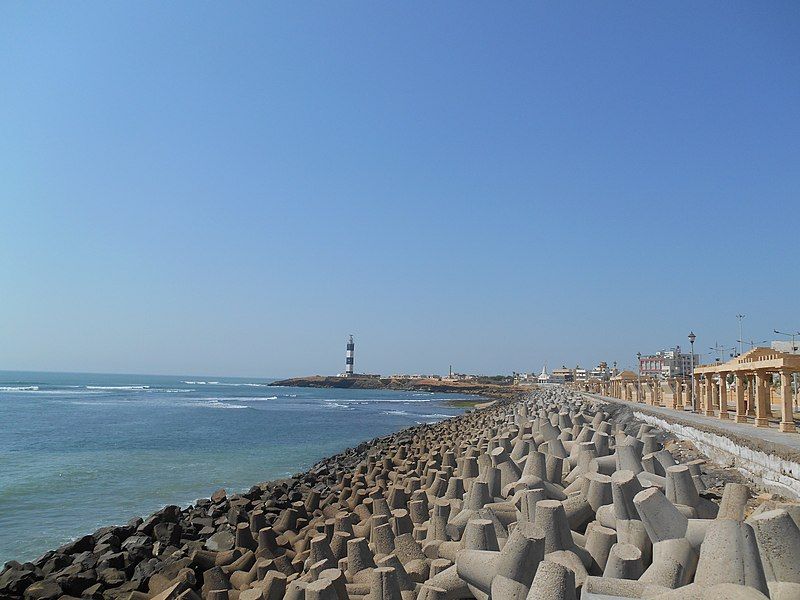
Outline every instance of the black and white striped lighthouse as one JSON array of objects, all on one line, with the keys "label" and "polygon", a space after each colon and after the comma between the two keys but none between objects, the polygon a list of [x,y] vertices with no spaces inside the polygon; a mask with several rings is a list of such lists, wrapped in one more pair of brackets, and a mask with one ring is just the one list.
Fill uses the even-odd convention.
[{"label": "black and white striped lighthouse", "polygon": [[344,375],[347,377],[353,376],[354,372],[354,342],[353,337],[351,334],[347,343],[346,350],[346,366]]}]

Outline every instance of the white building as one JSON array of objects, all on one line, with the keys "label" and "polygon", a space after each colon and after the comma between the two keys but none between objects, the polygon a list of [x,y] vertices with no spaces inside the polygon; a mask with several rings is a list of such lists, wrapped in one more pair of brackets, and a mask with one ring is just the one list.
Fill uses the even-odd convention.
[{"label": "white building", "polygon": [[543,367],[541,372],[537,379],[537,383],[542,384],[546,384],[550,383],[550,375],[547,373],[546,368],[546,363]]},{"label": "white building", "polygon": [[[667,379],[677,377],[687,377],[691,374],[692,357],[690,353],[682,353],[680,346],[667,350],[662,350],[653,355],[641,356],[639,360],[639,375],[663,378]],[[697,366],[700,361],[700,355],[694,354],[694,365]]]},{"label": "white building", "polygon": [[584,368],[580,367],[580,365],[576,365],[575,369],[573,370],[574,376],[574,381],[587,381],[589,377],[589,372]]},{"label": "white building", "polygon": [[609,368],[607,363],[604,361],[601,362],[594,368],[589,372],[589,378],[598,380],[605,381],[609,380],[612,375],[612,370]]},{"label": "white building", "polygon": [[791,341],[773,341],[771,344],[771,349],[778,351],[793,354],[800,354],[800,339],[798,339],[793,342]]}]

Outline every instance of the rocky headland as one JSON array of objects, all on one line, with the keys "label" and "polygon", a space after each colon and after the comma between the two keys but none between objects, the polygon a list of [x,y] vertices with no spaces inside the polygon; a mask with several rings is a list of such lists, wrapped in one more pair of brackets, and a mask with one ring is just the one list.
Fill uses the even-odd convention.
[{"label": "rocky headland", "polygon": [[326,376],[316,375],[289,379],[272,382],[273,386],[331,388],[358,389],[384,389],[389,390],[468,394],[491,399],[510,399],[517,398],[531,393],[531,387],[508,384],[488,383],[469,381],[446,381],[435,379],[415,378],[417,379],[384,377],[366,377],[360,376],[348,377]]},{"label": "rocky headland", "polygon": [[259,484],[242,494],[229,494],[222,489],[186,508],[168,506],[145,519],[137,518],[122,526],[105,527],[24,564],[10,561],[0,574],[0,598],[129,600],[345,600],[378,599],[407,600],[591,600],[624,598],[693,599],[800,599],[800,506],[769,496],[758,496],[740,476],[706,463],[692,448],[681,445],[664,432],[635,420],[630,412],[560,389],[535,390],[523,401],[500,399],[488,407],[430,425],[421,425],[363,443],[290,478]]}]

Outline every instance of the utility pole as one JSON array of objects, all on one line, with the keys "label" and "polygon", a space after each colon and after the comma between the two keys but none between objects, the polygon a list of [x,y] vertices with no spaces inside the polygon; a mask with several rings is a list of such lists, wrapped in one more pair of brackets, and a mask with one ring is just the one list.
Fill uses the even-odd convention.
[{"label": "utility pole", "polygon": [[641,364],[641,356],[642,356],[641,352],[637,352],[638,365],[638,369],[637,371],[638,375],[637,380],[637,402],[641,402],[641,373],[642,369]]},{"label": "utility pole", "polygon": [[739,345],[739,355],[743,354],[742,342],[743,338],[742,331],[742,320],[747,316],[743,314],[737,314],[736,317],[738,321],[739,327],[739,339],[738,337]]}]

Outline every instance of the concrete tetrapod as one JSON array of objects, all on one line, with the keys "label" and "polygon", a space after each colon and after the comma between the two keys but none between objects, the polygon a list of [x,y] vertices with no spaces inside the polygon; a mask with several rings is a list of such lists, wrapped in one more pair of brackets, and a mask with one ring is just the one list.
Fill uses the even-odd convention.
[{"label": "concrete tetrapod", "polygon": [[731,583],[751,587],[765,594],[769,593],[754,531],[748,523],[732,520],[714,520],[709,526],[702,544],[695,577],[695,584],[707,587],[722,583]]},{"label": "concrete tetrapod", "polygon": [[780,509],[761,513],[750,518],[747,522],[754,530],[758,548],[767,581],[800,583],[800,530],[792,519],[787,511]]},{"label": "concrete tetrapod", "polygon": [[544,559],[538,566],[527,596],[527,600],[577,600],[574,573],[569,569],[559,564]]}]

